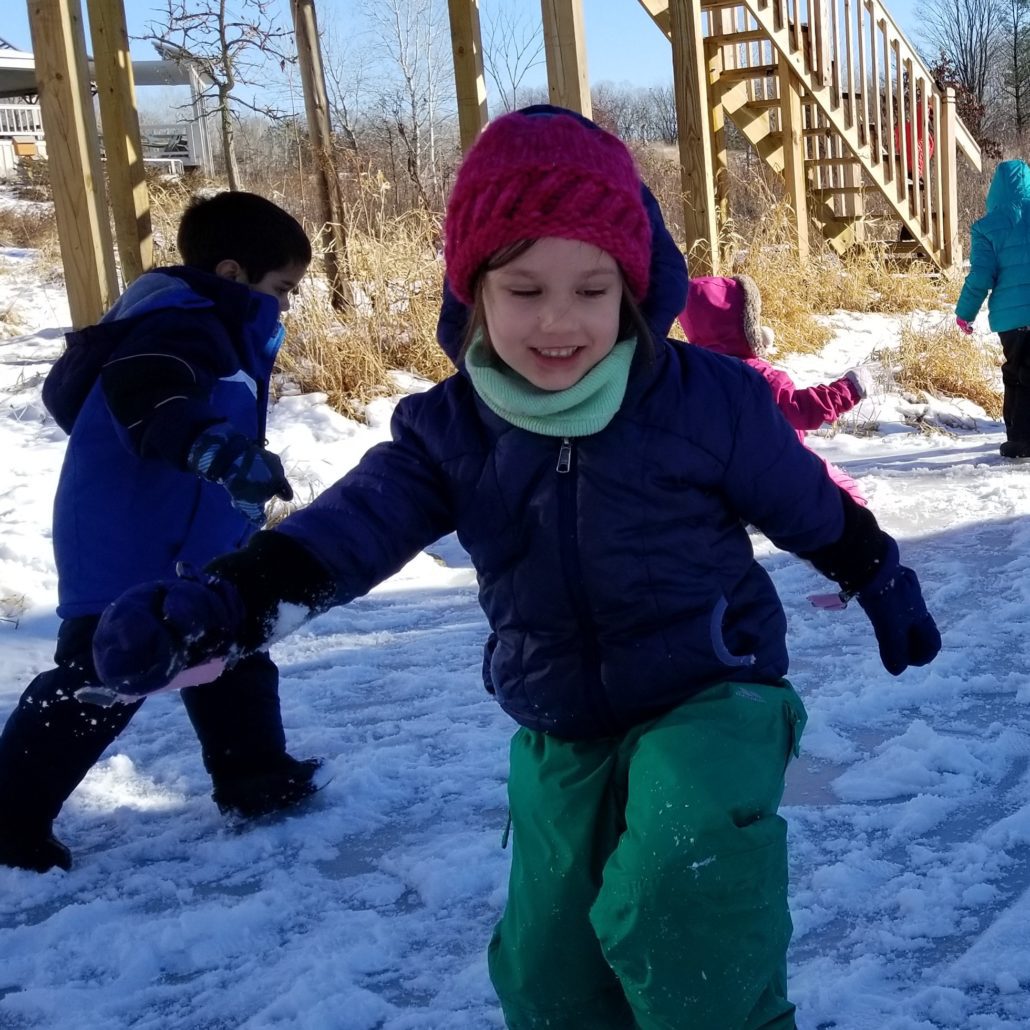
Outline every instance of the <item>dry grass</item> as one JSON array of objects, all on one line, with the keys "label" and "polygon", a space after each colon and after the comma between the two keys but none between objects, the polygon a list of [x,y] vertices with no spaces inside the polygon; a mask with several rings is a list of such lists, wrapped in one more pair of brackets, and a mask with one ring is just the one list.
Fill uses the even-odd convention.
[{"label": "dry grass", "polygon": [[21,314],[15,303],[11,302],[5,305],[0,306],[0,339],[6,339],[22,335],[31,328]]},{"label": "dry grass", "polygon": [[23,615],[28,608],[27,600],[24,594],[9,592],[0,587],[0,622],[13,624],[17,628]]},{"label": "dry grass", "polygon": [[147,172],[147,189],[149,194],[154,260],[155,266],[175,265],[181,261],[176,245],[178,225],[183,213],[197,190],[204,185],[203,181],[193,177],[173,177]]},{"label": "dry grass", "polygon": [[[385,201],[390,186],[381,176],[366,175],[356,202],[348,206],[346,229],[349,269],[354,302],[346,312],[334,311],[323,283],[311,282],[287,318],[287,344],[280,357],[280,370],[302,389],[325,393],[334,407],[358,418],[366,402],[388,389],[389,370],[404,370],[435,382],[453,373],[453,367],[434,340],[442,293],[443,266],[438,256],[439,224],[436,217],[420,209],[397,215],[389,215]],[[322,234],[315,233],[316,250]]]},{"label": "dry grass", "polygon": [[55,216],[52,204],[41,202],[29,202],[0,207],[0,246],[30,249],[36,251],[36,261],[40,269],[48,279],[62,274],[60,247]]},{"label": "dry grass", "polygon": [[[809,227],[810,257],[806,266],[799,261],[793,214],[783,194],[782,184],[755,154],[734,153],[726,187],[732,219],[724,226],[721,245],[725,274],[748,274],[757,281],[763,300],[763,321],[775,330],[779,354],[817,351],[828,341],[829,331],[812,316],[843,310],[862,312],[904,313],[919,309],[933,310],[954,299],[955,284],[919,262],[899,264],[890,252],[887,239],[896,237],[897,224],[886,219],[870,219],[867,225],[868,242],[841,258],[829,248],[816,224]],[[635,150],[642,173],[661,204],[670,231],[681,240],[683,199],[675,150],[649,147]],[[700,255],[687,254],[688,266],[694,275]]]},{"label": "dry grass", "polygon": [[894,382],[904,390],[928,395],[967,399],[979,405],[991,419],[1000,418],[1002,413],[1002,395],[997,388],[999,352],[985,346],[975,338],[958,333],[949,317],[932,324],[909,319],[903,324],[898,348],[879,356],[894,367]]},{"label": "dry grass", "polygon": [[904,313],[919,309],[937,309],[946,301],[949,285],[928,266],[917,262],[898,264],[885,242],[873,240],[853,248],[842,258],[828,247],[816,226],[809,227],[811,253],[807,264],[799,262],[793,214],[787,202],[776,197],[761,178],[755,178],[747,188],[765,198],[761,205],[752,200],[749,208],[762,210],[761,217],[746,226],[728,225],[723,244],[727,267],[755,278],[763,297],[763,320],[776,331],[779,352],[813,352],[821,348],[828,339],[829,331],[811,316],[842,310],[861,312]]}]

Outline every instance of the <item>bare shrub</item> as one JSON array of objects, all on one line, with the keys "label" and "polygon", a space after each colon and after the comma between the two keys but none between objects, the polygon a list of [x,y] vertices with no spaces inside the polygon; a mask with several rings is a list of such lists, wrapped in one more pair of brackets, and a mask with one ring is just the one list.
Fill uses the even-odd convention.
[{"label": "bare shrub", "polygon": [[48,159],[36,156],[20,158],[17,165],[18,174],[15,190],[19,199],[38,202],[49,202],[53,200],[53,193]]},{"label": "bare shrub", "polygon": [[0,246],[29,249],[35,252],[35,264],[39,273],[48,281],[57,279],[63,275],[60,246],[54,209],[51,202],[27,202],[23,201],[0,207]]},{"label": "bare shrub", "polygon": [[281,355],[279,368],[302,389],[324,392],[336,408],[358,418],[365,403],[388,388],[390,370],[404,370],[435,382],[455,371],[434,338],[442,296],[443,267],[439,254],[439,218],[420,208],[398,215],[389,214],[387,201],[390,185],[381,174],[364,173],[355,202],[347,206],[346,232],[354,305],[345,312],[333,311],[324,282],[311,282],[287,318],[288,342]]},{"label": "bare shrub", "polygon": [[893,365],[895,383],[904,390],[954,398],[965,398],[979,405],[989,417],[996,419],[1002,415],[1002,396],[997,387],[999,356],[997,348],[986,347],[977,337],[958,333],[948,317],[934,323],[909,319],[903,324],[898,348],[878,355],[884,362]]},{"label": "bare shrub", "polygon": [[840,310],[859,312],[904,313],[919,309],[936,310],[947,300],[951,285],[927,264],[909,261],[899,265],[886,242],[873,240],[853,247],[842,257],[831,249],[815,224],[809,226],[810,256],[803,265],[798,258],[795,218],[787,201],[777,196],[760,177],[752,177],[747,184],[738,184],[738,192],[748,191],[752,198],[748,209],[762,213],[743,226],[731,221],[724,236],[723,251],[728,268],[754,277],[763,297],[763,318],[776,332],[779,353],[817,351],[828,341],[829,331],[812,317]]},{"label": "bare shrub", "polygon": [[18,203],[0,207],[0,246],[23,248],[38,248],[41,241],[51,237],[56,241],[57,232],[55,215],[52,205],[43,203]]},{"label": "bare shrub", "polygon": [[179,222],[195,191],[205,183],[196,176],[177,177],[147,173],[147,178],[153,239],[153,257],[155,266],[174,265],[180,262],[176,241]]}]

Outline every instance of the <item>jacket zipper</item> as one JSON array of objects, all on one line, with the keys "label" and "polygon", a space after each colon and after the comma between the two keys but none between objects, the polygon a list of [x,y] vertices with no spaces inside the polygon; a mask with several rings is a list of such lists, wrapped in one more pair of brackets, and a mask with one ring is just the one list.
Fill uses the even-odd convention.
[{"label": "jacket zipper", "polygon": [[560,447],[556,471],[560,474],[565,474],[570,473],[572,457],[572,444],[569,438],[565,436]]},{"label": "jacket zipper", "polygon": [[[600,682],[600,663],[589,602],[584,586],[580,560],[577,530],[576,487],[574,468],[575,451],[573,440],[565,436],[560,445],[556,471],[562,477],[558,482],[559,527],[563,570],[568,583],[580,626],[587,646],[584,650],[587,657],[586,663],[594,677]],[[599,720],[614,732],[615,722],[614,714],[602,689],[597,696],[599,706],[603,705],[603,711],[597,713]]]}]

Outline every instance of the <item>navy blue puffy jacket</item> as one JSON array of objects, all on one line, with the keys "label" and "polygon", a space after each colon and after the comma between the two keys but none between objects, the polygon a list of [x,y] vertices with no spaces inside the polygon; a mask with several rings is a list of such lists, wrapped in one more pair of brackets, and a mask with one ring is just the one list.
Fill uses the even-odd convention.
[{"label": "navy blue puffy jacket", "polygon": [[[784,612],[769,577],[755,560],[745,524],[752,522],[784,550],[807,553],[837,542],[845,525],[840,492],[777,410],[764,380],[741,362],[663,339],[686,297],[686,269],[651,200],[655,237],[651,289],[642,309],[656,334],[654,361],[638,346],[623,408],[601,433],[573,440],[569,471],[557,470],[561,441],[515,428],[486,409],[461,371],[426,393],[401,400],[394,415],[392,441],[371,449],[354,470],[274,531],[290,536],[314,556],[336,584],[335,604],[361,596],[436,539],[455,529],[477,569],[482,607],[497,638],[489,674],[501,706],[520,724],[567,738],[593,738],[621,732],[719,681],[775,682],[787,672]],[[466,319],[451,299],[441,316],[440,341],[453,357]]]}]

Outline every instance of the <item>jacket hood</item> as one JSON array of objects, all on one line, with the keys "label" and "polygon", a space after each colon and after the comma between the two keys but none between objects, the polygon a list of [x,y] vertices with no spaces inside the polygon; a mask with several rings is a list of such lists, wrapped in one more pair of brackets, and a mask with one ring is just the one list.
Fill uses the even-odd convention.
[{"label": "jacket hood", "polygon": [[766,349],[766,339],[761,330],[761,298],[757,285],[748,275],[700,277],[690,281],[685,308],[679,316],[679,322],[688,341],[692,344],[717,353],[745,359],[764,356]]},{"label": "jacket hood", "polygon": [[1030,202],[1030,167],[1023,160],[1009,160],[1000,163],[996,169],[987,195],[985,207],[987,212],[1003,211],[1007,208],[1017,212],[1023,203]]},{"label": "jacket hood", "polygon": [[232,317],[243,322],[253,319],[263,321],[270,320],[270,332],[279,318],[279,306],[275,298],[255,291],[248,286],[229,279],[186,266],[169,266],[144,273],[129,285],[100,321],[107,322],[136,317],[167,309],[199,309],[217,307]]},{"label": "jacket hood", "polygon": [[[685,259],[665,225],[658,202],[648,188],[642,182],[641,195],[652,231],[649,289],[640,305],[642,316],[655,338],[661,339],[667,336],[673,322],[685,303],[688,279]],[[437,342],[455,365],[464,339],[470,309],[456,297],[445,277],[442,303],[437,329]],[[559,114],[574,117],[588,125],[595,125],[583,116],[552,105],[534,105],[521,109],[523,113],[533,115]]]}]

